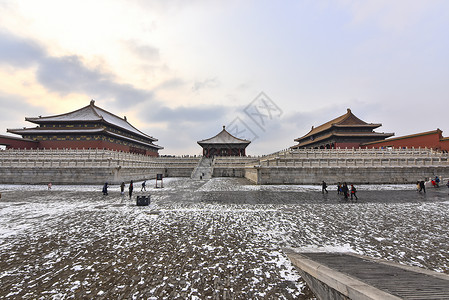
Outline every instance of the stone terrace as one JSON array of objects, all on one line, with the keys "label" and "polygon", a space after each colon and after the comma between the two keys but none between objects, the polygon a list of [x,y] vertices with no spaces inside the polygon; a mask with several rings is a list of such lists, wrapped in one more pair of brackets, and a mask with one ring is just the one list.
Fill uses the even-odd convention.
[{"label": "stone terrace", "polygon": [[356,183],[411,183],[438,175],[442,177],[449,177],[449,165],[448,154],[430,149],[419,149],[304,149],[283,151],[262,157],[257,164],[247,163],[245,170],[245,177],[258,184],[318,184],[323,180],[329,183],[342,182],[346,181]]}]

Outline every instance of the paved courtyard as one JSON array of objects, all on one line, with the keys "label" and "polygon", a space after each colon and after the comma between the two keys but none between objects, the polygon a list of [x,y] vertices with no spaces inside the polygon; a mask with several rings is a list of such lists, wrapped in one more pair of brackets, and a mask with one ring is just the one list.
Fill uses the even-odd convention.
[{"label": "paved courtyard", "polygon": [[[140,192],[140,185],[136,184],[133,200],[121,195],[117,186],[110,187],[108,196],[102,196],[101,186],[54,186],[50,192],[43,186],[24,186],[0,185],[0,298],[23,299],[68,299],[72,298],[121,299],[307,299],[314,298],[281,249],[286,247],[294,248],[323,249],[329,251],[347,251],[449,273],[449,197],[447,188],[428,189],[427,194],[416,193],[413,186],[359,186],[358,202],[344,201],[331,186],[328,194],[321,194],[320,186],[255,186],[243,179],[227,178],[215,178],[209,181],[193,181],[189,179],[164,179],[164,188],[154,189],[154,181],[147,181],[148,192]],[[135,207],[135,195],[150,195],[152,201],[149,207]]]}]

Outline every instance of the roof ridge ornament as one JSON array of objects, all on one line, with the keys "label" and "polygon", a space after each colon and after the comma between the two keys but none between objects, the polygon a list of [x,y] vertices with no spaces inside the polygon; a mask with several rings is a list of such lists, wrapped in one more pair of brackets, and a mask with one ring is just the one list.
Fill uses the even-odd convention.
[{"label": "roof ridge ornament", "polygon": [[92,107],[95,103],[95,100],[93,99],[91,99],[90,104]]}]

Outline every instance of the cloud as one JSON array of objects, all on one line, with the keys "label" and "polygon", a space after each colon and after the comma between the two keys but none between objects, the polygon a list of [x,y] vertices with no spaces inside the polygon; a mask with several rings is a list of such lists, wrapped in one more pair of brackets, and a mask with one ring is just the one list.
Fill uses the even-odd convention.
[{"label": "cloud", "polygon": [[[99,68],[90,67],[85,64],[81,56],[73,55],[56,57],[50,55],[40,46],[30,40],[17,38],[11,35],[2,34],[0,38],[0,44],[9,51],[3,51],[0,57],[1,61],[17,67],[25,68],[33,64],[36,65],[36,80],[49,91],[58,93],[65,96],[72,93],[87,94],[89,98],[114,100],[114,104],[119,107],[128,107],[139,104],[140,113],[139,118],[145,122],[168,122],[170,128],[178,128],[177,133],[184,129],[186,124],[193,123],[206,132],[208,127],[200,124],[225,124],[225,117],[231,113],[232,109],[224,106],[216,105],[169,107],[160,101],[155,100],[154,91],[150,90],[139,89],[131,85],[116,82],[113,74],[106,72]],[[183,85],[187,82],[180,78],[172,78],[157,86],[155,90],[162,89],[169,89]],[[217,86],[219,81],[215,78],[211,78],[195,83],[194,89],[197,91],[201,89]],[[157,51],[148,47],[136,47],[136,50],[141,51],[141,55],[150,57],[156,55]],[[1,103],[6,107],[11,98],[4,96]],[[22,114],[19,106],[15,111],[15,115]],[[187,134],[188,138],[196,139],[194,137]],[[20,100],[21,106],[26,101]],[[221,125],[211,126],[221,128]]]},{"label": "cloud", "polygon": [[45,56],[45,51],[36,43],[30,40],[26,39],[20,38],[16,36],[0,31],[0,62],[14,66],[23,68],[28,67],[35,63],[40,59]]},{"label": "cloud", "polygon": [[49,89],[64,94],[83,91],[90,93],[95,89],[98,83],[104,83],[111,80],[110,75],[101,73],[101,71],[93,70],[85,67],[78,56],[65,56],[63,57],[47,57],[39,62],[39,67],[37,71],[37,78],[39,82]]},{"label": "cloud", "polygon": [[160,52],[158,48],[148,45],[142,45],[135,41],[126,41],[125,44],[127,48],[141,59],[145,60],[154,61],[158,61],[160,58]]},{"label": "cloud", "polygon": [[19,113],[17,114],[21,114],[21,118],[22,116],[24,109],[24,105],[26,105],[26,100],[22,97],[15,95],[4,93],[0,91],[0,107],[2,107],[2,119],[9,119],[11,120],[16,118],[11,117],[10,113],[14,114]]},{"label": "cloud", "polygon": [[157,90],[172,89],[180,87],[186,84],[186,83],[187,82],[180,78],[172,78],[163,82],[156,87]]},{"label": "cloud", "polygon": [[62,57],[47,57],[40,62],[37,72],[37,80],[48,89],[62,94],[66,94],[75,92],[88,94],[93,98],[105,98],[114,99],[117,104],[122,107],[130,105],[153,100],[153,92],[136,88],[131,85],[118,83],[115,82],[112,75],[105,73],[100,70],[93,69],[86,67],[78,56],[66,56]]},{"label": "cloud", "polygon": [[29,122],[28,124],[25,123],[23,114],[25,110],[33,116],[33,110],[37,116],[38,113],[35,107],[27,107],[31,105],[29,105],[26,100],[26,99],[20,96],[8,94],[0,91],[0,106],[2,109],[2,116],[0,119],[0,134],[7,134],[6,131],[7,128],[20,128],[24,126],[29,126]]},{"label": "cloud", "polygon": [[188,122],[191,123],[216,122],[225,118],[227,114],[233,111],[232,109],[224,106],[202,106],[186,107],[184,106],[173,108],[161,105],[157,105],[153,106],[150,106],[141,113],[140,118],[153,122],[167,122],[184,123]]},{"label": "cloud", "polygon": [[0,62],[21,68],[26,68],[32,65],[37,65],[36,77],[39,83],[43,85],[47,90],[64,95],[72,93],[83,93],[87,94],[92,98],[102,98],[113,99],[118,105],[122,107],[140,103],[146,101],[153,101],[154,96],[152,91],[139,89],[129,84],[118,83],[114,81],[114,76],[99,69],[86,66],[82,61],[81,57],[76,55],[56,57],[48,55],[44,49],[32,40],[20,38],[12,35],[0,32]]},{"label": "cloud", "polygon": [[195,81],[195,82],[192,88],[193,91],[197,92],[202,89],[207,88],[213,88],[219,86],[219,82],[217,78],[215,77],[213,78],[208,78],[202,81]]}]

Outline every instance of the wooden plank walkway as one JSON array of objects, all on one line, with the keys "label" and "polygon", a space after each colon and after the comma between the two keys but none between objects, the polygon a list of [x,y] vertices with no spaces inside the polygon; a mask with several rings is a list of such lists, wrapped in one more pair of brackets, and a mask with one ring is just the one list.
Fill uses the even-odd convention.
[{"label": "wooden plank walkway", "polygon": [[[431,271],[415,267],[406,266],[387,261],[374,259],[350,253],[301,253],[292,252],[286,251],[287,254],[294,264],[309,275],[338,291],[350,299],[356,299],[360,298],[371,299],[394,299],[449,299],[449,275]],[[353,298],[352,298],[350,290],[359,289],[360,294],[352,292]],[[363,290],[369,291],[363,295]]]}]

